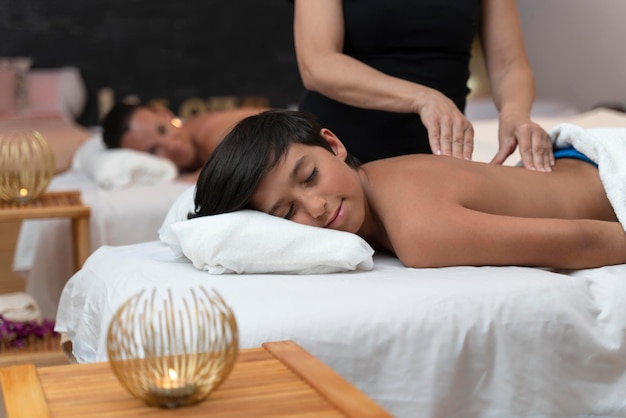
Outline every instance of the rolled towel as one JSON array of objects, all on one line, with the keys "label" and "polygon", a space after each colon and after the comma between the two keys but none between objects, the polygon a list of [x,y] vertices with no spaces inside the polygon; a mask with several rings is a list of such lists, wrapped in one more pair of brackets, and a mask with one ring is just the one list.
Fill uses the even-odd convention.
[{"label": "rolled towel", "polygon": [[101,138],[100,134],[96,134],[82,145],[74,155],[72,166],[74,170],[85,174],[89,177],[101,188],[107,190],[115,190],[135,185],[157,185],[171,182],[177,177],[178,171],[174,163],[167,159],[154,156],[144,152],[128,149],[107,149]]},{"label": "rolled towel", "polygon": [[19,322],[29,322],[34,321],[39,322],[43,319],[39,308],[35,300],[29,294],[22,292],[15,292],[17,293],[4,294],[0,295],[0,315],[8,321]]}]

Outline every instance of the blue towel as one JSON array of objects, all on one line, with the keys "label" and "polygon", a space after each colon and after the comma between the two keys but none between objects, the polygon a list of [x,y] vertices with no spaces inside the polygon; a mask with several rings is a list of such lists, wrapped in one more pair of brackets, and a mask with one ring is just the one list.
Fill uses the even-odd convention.
[{"label": "blue towel", "polygon": [[589,163],[597,167],[599,166],[595,162],[585,155],[572,147],[563,147],[565,148],[554,149],[554,155],[555,159],[564,158],[572,158],[581,160]]}]

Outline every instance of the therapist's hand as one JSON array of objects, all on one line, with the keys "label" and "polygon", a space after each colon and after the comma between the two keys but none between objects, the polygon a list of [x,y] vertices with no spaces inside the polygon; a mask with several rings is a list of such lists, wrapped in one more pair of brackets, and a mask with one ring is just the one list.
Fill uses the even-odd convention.
[{"label": "therapist's hand", "polygon": [[441,93],[433,89],[426,89],[421,96],[420,104],[417,109],[423,124],[427,128],[430,146],[433,154],[453,156],[457,158],[471,159],[474,141],[474,133],[473,126],[456,106],[454,102]]},{"label": "therapist's hand", "polygon": [[550,172],[554,163],[554,158],[552,144],[549,135],[541,126],[527,118],[511,116],[507,117],[501,116],[499,122],[499,150],[492,160],[491,163],[501,164],[514,152],[516,147],[519,147],[519,151],[523,165],[527,169],[545,172]]}]

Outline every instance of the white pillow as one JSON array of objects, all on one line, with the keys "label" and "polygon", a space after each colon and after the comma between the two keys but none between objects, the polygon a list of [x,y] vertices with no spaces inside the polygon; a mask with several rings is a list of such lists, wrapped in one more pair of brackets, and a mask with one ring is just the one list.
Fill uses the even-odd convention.
[{"label": "white pillow", "polygon": [[[175,222],[187,220],[188,218],[188,214],[194,211],[194,204],[195,190],[196,186],[192,185],[180,194],[174,202],[167,213],[163,223],[159,230],[159,234],[164,233],[164,229],[169,225]],[[178,255],[182,255],[182,253],[178,253]]]},{"label": "white pillow", "polygon": [[162,226],[159,230],[159,239],[165,243],[178,255],[185,255],[197,269],[205,270],[212,274],[239,273],[268,273],[307,274],[326,273],[356,270],[372,270],[374,249],[358,235],[340,231],[303,225],[254,210],[245,210],[219,215],[196,218],[188,220],[187,215],[193,208],[193,200],[195,185],[181,194],[170,209]]},{"label": "white pillow", "polygon": [[87,175],[103,189],[108,190],[116,190],[135,185],[156,185],[172,182],[178,175],[177,167],[170,160],[139,151],[119,148],[115,149],[107,149],[99,134],[97,134],[83,143],[75,153],[72,163],[72,168]]}]

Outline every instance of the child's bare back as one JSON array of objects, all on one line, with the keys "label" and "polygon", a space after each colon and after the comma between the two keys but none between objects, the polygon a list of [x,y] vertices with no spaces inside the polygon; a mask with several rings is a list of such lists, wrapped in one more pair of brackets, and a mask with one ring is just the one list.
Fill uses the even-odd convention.
[{"label": "child's bare back", "polygon": [[[562,223],[554,219],[595,219],[611,222],[615,230],[624,235],[605,193],[595,166],[579,160],[569,159],[558,159],[552,173],[535,172],[517,167],[511,167],[471,162],[449,157],[422,155],[412,155],[368,163],[362,166],[368,200],[372,211],[384,227],[384,232],[375,237],[366,237],[376,244],[397,254],[406,264],[415,266],[497,264],[512,264],[512,253],[519,251],[519,264],[538,264],[533,259],[550,240],[548,230],[556,240],[557,233],[570,234],[571,224]],[[546,218],[546,222],[535,219],[528,223],[529,218]],[[507,246],[505,236],[513,237]]]}]

